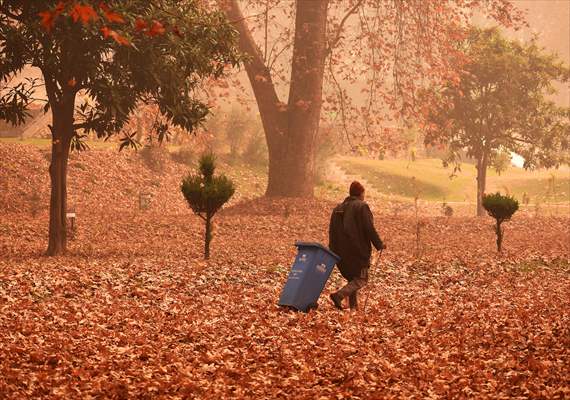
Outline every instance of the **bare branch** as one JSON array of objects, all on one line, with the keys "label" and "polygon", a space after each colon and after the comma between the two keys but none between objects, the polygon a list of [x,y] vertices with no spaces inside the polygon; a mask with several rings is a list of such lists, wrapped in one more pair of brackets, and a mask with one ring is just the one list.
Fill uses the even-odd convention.
[{"label": "bare branch", "polygon": [[357,11],[360,6],[364,3],[364,0],[358,0],[356,4],[348,10],[348,11],[342,19],[339,25],[334,38],[331,42],[329,42],[328,46],[325,52],[327,56],[332,52],[332,50],[337,44],[340,40],[344,26],[349,17]]},{"label": "bare branch", "polygon": [[345,104],[344,93],[342,88],[335,76],[332,64],[332,60],[330,58],[328,64],[331,77],[337,89],[338,93],[340,107],[341,113],[341,118],[343,130],[347,139],[349,146],[353,149],[355,148],[351,141],[346,122]]}]

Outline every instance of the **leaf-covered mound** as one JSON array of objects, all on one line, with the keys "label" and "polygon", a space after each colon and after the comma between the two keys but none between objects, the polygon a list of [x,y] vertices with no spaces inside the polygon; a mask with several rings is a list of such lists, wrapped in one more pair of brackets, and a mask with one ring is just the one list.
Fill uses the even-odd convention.
[{"label": "leaf-covered mound", "polygon": [[[119,152],[115,149],[107,150],[91,150],[79,153],[71,153],[68,169],[68,206],[74,208],[80,216],[96,210],[128,212],[137,211],[140,193],[151,195],[150,209],[164,213],[176,213],[188,207],[180,191],[180,181],[188,172],[189,166],[178,163],[172,160],[167,152],[162,158],[160,173],[148,166],[140,152],[128,151]],[[48,172],[50,151],[26,145],[0,143],[0,213],[30,213],[34,196],[38,195],[37,201],[41,209],[46,213],[49,200],[49,177]],[[266,178],[247,169],[232,167],[222,163],[219,168],[236,183],[237,192],[231,202],[237,202],[245,196],[253,197],[261,195],[265,187]]]}]

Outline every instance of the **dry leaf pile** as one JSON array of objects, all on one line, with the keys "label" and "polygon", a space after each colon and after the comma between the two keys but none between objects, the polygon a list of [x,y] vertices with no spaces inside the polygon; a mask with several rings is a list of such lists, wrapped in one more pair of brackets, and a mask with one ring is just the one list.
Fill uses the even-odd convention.
[{"label": "dry leaf pile", "polygon": [[[388,245],[377,268],[371,270],[371,283],[361,294],[359,312],[337,312],[326,296],[343,282],[335,271],[321,298],[318,310],[306,314],[283,310],[275,306],[295,253],[294,240],[326,242],[329,213],[334,203],[318,200],[259,200],[241,202],[223,211],[216,219],[211,261],[201,261],[203,225],[181,202],[168,213],[153,209],[146,212],[114,210],[109,204],[92,202],[90,212],[78,212],[78,229],[66,257],[48,258],[41,256],[46,244],[47,214],[33,218],[24,212],[2,211],[0,220],[0,398],[286,398],[566,398],[570,396],[570,233],[568,218],[516,216],[506,227],[505,254],[496,255],[491,219],[428,217],[421,231],[421,254],[417,254],[415,220],[408,216],[395,217],[376,205],[376,225]],[[116,187],[121,178],[108,172],[108,187]],[[95,195],[106,200],[106,185],[100,185]],[[12,185],[8,195],[19,195]]]}]

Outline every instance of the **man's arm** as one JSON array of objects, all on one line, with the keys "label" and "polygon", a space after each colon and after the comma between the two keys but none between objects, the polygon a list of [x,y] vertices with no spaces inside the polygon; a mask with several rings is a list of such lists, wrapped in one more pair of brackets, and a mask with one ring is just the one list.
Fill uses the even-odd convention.
[{"label": "man's arm", "polygon": [[385,247],[379,235],[374,226],[372,213],[367,203],[363,208],[364,215],[363,216],[363,220],[364,228],[369,239],[377,250],[381,250]]},{"label": "man's arm", "polygon": [[334,215],[334,210],[331,214],[331,216],[329,226],[329,240],[328,245],[329,249],[332,249],[333,245],[333,241]]}]

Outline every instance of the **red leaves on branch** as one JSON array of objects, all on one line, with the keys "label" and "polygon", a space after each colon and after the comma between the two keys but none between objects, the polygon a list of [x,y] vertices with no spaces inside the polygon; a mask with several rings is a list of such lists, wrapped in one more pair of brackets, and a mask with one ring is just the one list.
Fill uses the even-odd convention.
[{"label": "red leaves on branch", "polygon": [[112,11],[105,3],[101,2],[99,6],[102,10],[106,19],[110,22],[113,23],[125,23],[125,19],[121,15],[117,13]]},{"label": "red leaves on branch", "polygon": [[152,37],[164,34],[165,33],[165,29],[162,23],[160,23],[160,22],[156,20],[152,22],[152,26],[150,28],[146,33],[147,35]]},{"label": "red leaves on branch", "polygon": [[[56,19],[61,15],[68,15],[75,23],[80,22],[84,25],[90,24],[100,20],[99,12],[101,12],[105,20],[110,23],[124,24],[126,21],[122,15],[110,9],[106,4],[102,2],[96,7],[91,5],[73,1],[60,1],[54,9],[43,11],[39,13],[41,20],[40,24],[48,33],[55,27]],[[119,33],[105,25],[103,25],[100,30],[105,38],[111,38],[121,45],[130,45],[130,41]]]},{"label": "red leaves on branch", "polygon": [[64,3],[60,1],[57,5],[53,11],[45,11],[38,13],[41,18],[41,24],[49,33],[55,25],[55,20],[63,11],[65,6]]},{"label": "red leaves on branch", "polygon": [[148,26],[147,22],[139,18],[135,21],[135,30],[138,32],[145,30]]},{"label": "red leaves on branch", "polygon": [[73,5],[70,15],[74,22],[82,21],[80,22],[84,25],[87,25],[91,20],[95,22],[99,18],[95,10],[89,5],[84,5],[77,3]]},{"label": "red leaves on branch", "polygon": [[44,11],[39,13],[39,15],[41,18],[41,24],[47,32],[49,32],[53,29],[55,22],[55,16],[52,12],[48,11]]},{"label": "red leaves on branch", "polygon": [[113,39],[118,43],[122,45],[130,45],[130,44],[129,40],[115,31],[106,26],[101,27],[101,31],[103,34],[104,38],[109,38],[109,37]]},{"label": "red leaves on branch", "polygon": [[[135,21],[135,31],[139,33],[143,33],[148,36],[151,37],[162,35],[166,32],[166,29],[162,23],[158,21],[154,20],[150,23],[140,18]],[[181,33],[177,27],[173,27],[173,32],[178,36],[182,37]]]},{"label": "red leaves on branch", "polygon": [[[80,22],[84,25],[96,22],[102,19],[107,22],[113,24],[125,24],[126,20],[121,14],[112,10],[109,6],[102,2],[96,6],[68,0],[59,2],[53,10],[48,10],[40,12],[41,24],[48,33],[55,27],[57,17],[65,14],[69,16],[75,23]],[[165,34],[166,28],[160,21],[154,20],[150,23],[140,18],[136,18],[134,28],[135,32],[141,32],[150,37],[154,37]],[[104,38],[111,38],[121,45],[130,45],[130,40],[107,25],[103,24],[100,30]],[[173,29],[173,33],[180,37],[184,37],[179,29],[176,25]]]}]

